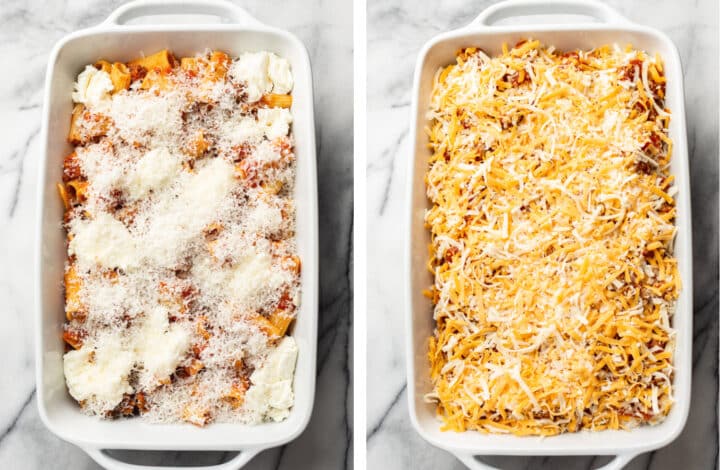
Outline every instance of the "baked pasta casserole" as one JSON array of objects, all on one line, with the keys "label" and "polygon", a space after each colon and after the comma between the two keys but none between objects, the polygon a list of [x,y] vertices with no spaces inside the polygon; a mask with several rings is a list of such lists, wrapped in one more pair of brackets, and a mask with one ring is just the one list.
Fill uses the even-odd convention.
[{"label": "baked pasta casserole", "polygon": [[68,242],[64,283],[66,304],[64,371],[68,390],[86,413],[107,418],[140,415],[152,423],[188,422],[202,427],[212,421],[251,423],[285,420],[294,402],[292,384],[298,346],[288,332],[298,307],[301,263],[296,253],[294,198],[295,159],[290,129],[293,79],[288,61],[269,52],[249,52],[233,58],[218,50],[178,59],[167,49],[126,63],[102,61],[86,66],[76,79],[69,139],[75,150],[64,159],[63,180],[58,186],[65,209],[64,225]]},{"label": "baked pasta casserole", "polygon": [[437,71],[428,118],[430,157],[425,180],[431,207],[424,218],[431,233],[429,267],[435,284],[425,293],[433,300],[436,329],[428,344],[433,390],[426,398],[436,404],[444,430],[541,435],[552,435],[583,430],[625,429],[661,421],[673,404],[674,308],[681,284],[673,251],[676,212],[673,179],[668,170],[673,146],[668,134],[670,111],[664,107],[666,79],[661,58],[633,48],[611,45],[589,50],[558,51],[535,40],[525,40],[493,57],[472,46],[459,51],[455,63]]}]

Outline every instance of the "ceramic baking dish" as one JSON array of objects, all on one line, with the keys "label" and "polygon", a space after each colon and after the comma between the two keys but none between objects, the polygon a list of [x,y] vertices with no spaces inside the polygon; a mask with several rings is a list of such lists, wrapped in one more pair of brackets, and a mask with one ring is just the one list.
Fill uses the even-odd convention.
[{"label": "ceramic baking dish", "polygon": [[[290,33],[262,24],[242,9],[228,2],[216,1],[138,1],[123,5],[98,26],[71,34],[60,41],[51,53],[46,79],[42,135],[44,149],[40,166],[38,199],[36,304],[37,390],[40,416],[47,427],[61,438],[81,447],[102,466],[120,469],[134,468],[111,457],[101,449],[185,450],[216,450],[241,451],[236,457],[216,468],[238,469],[261,450],[281,445],[297,437],[307,425],[313,407],[316,367],[318,272],[317,198],[312,83],[309,60],[303,44]],[[211,49],[220,49],[235,56],[244,51],[269,50],[290,60],[295,82],[293,93],[293,131],[296,143],[297,171],[295,191],[298,253],[304,263],[301,278],[301,303],[293,333],[299,349],[294,382],[295,403],[286,421],[251,426],[234,424],[214,424],[202,429],[189,425],[152,425],[133,419],[107,421],[83,415],[67,391],[63,373],[63,342],[61,337],[64,314],[64,300],[61,286],[65,256],[65,235],[61,227],[64,212],[55,187],[61,179],[63,157],[72,150],[66,140],[72,107],[73,82],[85,65],[101,58],[123,61],[167,47],[180,57]]]},{"label": "ceramic baking dish", "polygon": [[[683,429],[689,409],[691,379],[692,323],[692,268],[690,199],[682,72],[679,55],[672,41],[659,31],[632,23],[605,4],[588,0],[515,1],[511,0],[490,6],[466,27],[436,36],[422,47],[415,70],[411,125],[411,159],[408,184],[408,217],[406,271],[408,401],[412,423],[421,436],[432,444],[452,452],[470,468],[479,469],[492,468],[474,459],[473,455],[617,455],[604,469],[620,469],[637,454],[662,447],[674,439]],[[491,55],[499,53],[503,42],[512,44],[528,36],[561,49],[588,49],[608,43],[630,44],[653,54],[657,52],[664,58],[668,82],[666,104],[673,112],[669,134],[674,143],[671,171],[679,189],[676,202],[678,213],[675,249],[683,284],[673,322],[677,333],[674,388],[675,403],[668,417],[659,425],[639,427],[633,430],[571,433],[545,438],[493,434],[441,432],[434,405],[425,402],[422,397],[432,390],[427,355],[428,340],[433,331],[432,304],[421,292],[434,281],[426,268],[427,249],[430,239],[423,222],[424,211],[430,206],[425,195],[424,175],[429,157],[425,127],[433,76],[439,67],[454,63],[456,51],[462,47],[479,46]],[[499,26],[494,24],[509,17],[523,17],[523,26]],[[578,22],[581,16],[593,22]]]}]

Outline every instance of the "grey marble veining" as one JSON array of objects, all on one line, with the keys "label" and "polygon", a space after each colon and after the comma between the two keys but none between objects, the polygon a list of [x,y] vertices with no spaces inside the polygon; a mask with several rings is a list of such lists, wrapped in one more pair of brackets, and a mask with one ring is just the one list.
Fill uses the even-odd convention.
[{"label": "grey marble veining", "polygon": [[[368,468],[403,469],[464,469],[463,465],[450,454],[426,443],[414,431],[409,421],[406,396],[403,279],[403,236],[405,213],[405,185],[409,156],[408,128],[413,71],[417,54],[424,43],[435,35],[467,24],[493,1],[485,0],[452,0],[439,2],[404,0],[368,0],[368,159],[367,163],[368,287],[368,382],[367,432]],[[627,469],[717,469],[718,329],[718,111],[718,3],[714,0],[698,0],[691,2],[614,0],[609,2],[632,20],[660,29],[668,33],[679,48],[684,68],[692,189],[694,256],[694,321],[693,390],[690,416],[683,434],[667,448],[639,456],[628,465]],[[566,458],[552,457],[520,458],[494,457],[486,460],[502,469],[588,469],[597,467],[608,458],[578,457]]]},{"label": "grey marble veining", "polygon": [[[55,437],[40,422],[35,401],[33,318],[33,241],[35,228],[36,178],[40,156],[39,133],[42,105],[42,91],[48,55],[55,42],[70,32],[99,23],[122,2],[115,0],[74,1],[3,1],[0,5],[0,64],[6,73],[0,83],[0,132],[4,144],[0,150],[0,310],[1,317],[0,342],[3,346],[3,372],[0,381],[0,469],[94,469],[99,467],[78,448]],[[317,138],[320,223],[320,319],[317,390],[313,416],[307,429],[298,439],[286,446],[261,453],[245,468],[254,469],[336,469],[352,467],[352,372],[348,349],[352,329],[351,312],[352,290],[351,262],[352,250],[352,3],[315,0],[292,2],[248,0],[239,2],[261,21],[293,32],[303,41],[309,52],[313,68]],[[223,454],[134,453],[123,455],[137,463],[173,465],[208,464],[223,461]]]}]

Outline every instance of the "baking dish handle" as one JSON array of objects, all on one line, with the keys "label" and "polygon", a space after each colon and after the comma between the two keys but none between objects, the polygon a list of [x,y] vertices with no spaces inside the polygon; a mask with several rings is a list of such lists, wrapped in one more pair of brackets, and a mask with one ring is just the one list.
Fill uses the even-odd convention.
[{"label": "baking dish handle", "polygon": [[254,449],[241,451],[232,459],[224,463],[206,466],[181,467],[169,466],[153,466],[139,465],[127,463],[117,459],[97,448],[83,448],[84,451],[99,465],[108,470],[237,470],[243,467],[261,451],[265,449]]},{"label": "baking dish handle", "polygon": [[482,11],[478,17],[469,24],[467,28],[480,27],[488,27],[503,19],[520,16],[551,15],[585,15],[610,24],[629,24],[629,20],[613,8],[601,2],[593,0],[505,0],[489,7]]},{"label": "baking dish handle", "polygon": [[[468,454],[455,453],[454,455],[468,468],[471,470],[499,470],[499,469],[476,459],[474,455]],[[634,453],[628,453],[626,454],[622,454],[615,456],[613,460],[601,467],[593,470],[622,470],[629,462],[635,458],[638,454]]]},{"label": "baking dish handle", "polygon": [[242,8],[226,0],[135,0],[122,5],[111,13],[101,26],[117,26],[124,25],[134,19],[147,16],[161,15],[165,16],[178,15],[210,15],[219,17],[225,23],[238,24],[244,26],[265,26],[259,21]]}]

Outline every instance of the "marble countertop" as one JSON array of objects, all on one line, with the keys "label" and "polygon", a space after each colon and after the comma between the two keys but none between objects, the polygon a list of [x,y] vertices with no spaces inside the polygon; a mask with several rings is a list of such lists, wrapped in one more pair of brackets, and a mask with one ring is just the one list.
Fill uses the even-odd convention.
[{"label": "marble countertop", "polygon": [[[492,2],[487,0],[430,2],[368,0],[368,132],[367,191],[368,259],[368,383],[367,430],[368,468],[401,469],[464,469],[463,465],[450,454],[424,442],[410,424],[406,398],[403,282],[403,235],[405,215],[405,185],[409,156],[408,128],[413,71],[417,54],[424,43],[436,34],[465,25]],[[692,189],[694,256],[694,360],[692,402],[689,420],[682,435],[666,448],[636,457],[626,468],[631,469],[717,469],[718,327],[718,193],[718,92],[717,85],[718,55],[718,5],[716,0],[697,0],[693,2],[612,0],[608,2],[631,19],[667,32],[679,48],[684,68]],[[586,469],[596,467],[607,458],[579,457],[508,458],[496,457],[486,460],[502,469]]]},{"label": "marble countertop", "polygon": [[[48,2],[4,1],[0,10],[0,65],[8,72],[0,84],[0,127],[4,144],[0,150],[0,295],[3,323],[0,329],[0,342],[3,346],[4,368],[0,386],[0,467],[23,470],[56,468],[95,469],[99,467],[78,448],[59,439],[47,430],[39,419],[35,400],[33,316],[33,268],[37,171],[41,151],[38,137],[42,110],[42,93],[48,56],[53,45],[62,37],[76,30],[99,23],[122,2],[115,0]],[[313,68],[317,138],[320,223],[320,309],[317,388],[314,412],[308,428],[297,440],[283,447],[262,452],[245,468],[254,469],[288,469],[292,468],[335,469],[352,467],[352,371],[348,352],[352,330],[351,312],[352,290],[351,260],[352,250],[352,11],[349,2],[329,8],[326,1],[287,2],[256,0],[238,1],[260,20],[295,33],[307,46]],[[136,463],[173,465],[209,464],[221,461],[226,457],[221,454],[135,453],[124,456]]]}]

